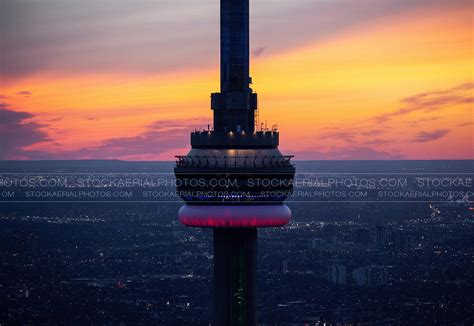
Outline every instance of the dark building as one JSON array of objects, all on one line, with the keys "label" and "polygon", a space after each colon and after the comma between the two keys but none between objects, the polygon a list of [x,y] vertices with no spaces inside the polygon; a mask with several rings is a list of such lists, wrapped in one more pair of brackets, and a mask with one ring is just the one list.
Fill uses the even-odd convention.
[{"label": "dark building", "polygon": [[321,250],[322,244],[322,239],[316,238],[311,238],[313,239],[309,239],[308,244],[309,249],[312,250],[318,251]]},{"label": "dark building", "polygon": [[[269,130],[256,127],[257,94],[249,87],[252,81],[249,75],[249,0],[221,0],[221,82],[220,93],[211,93],[211,107],[214,117],[213,128],[191,132],[191,149],[187,156],[177,156],[175,171],[179,193],[186,203],[179,211],[179,218],[182,224],[192,227],[209,227],[214,229],[214,325],[257,325],[255,292],[256,278],[256,250],[257,228],[283,226],[289,222],[292,213],[283,202],[292,191],[292,180],[295,170],[288,156],[283,156],[278,149],[279,133],[275,128]],[[268,179],[278,181],[267,183]]]},{"label": "dark building", "polygon": [[386,271],[386,267],[382,266],[364,266],[366,267],[361,267],[353,270],[353,276],[354,284],[358,286],[374,287],[378,287],[386,284],[387,280]]},{"label": "dark building", "polygon": [[335,241],[336,238],[337,240],[338,232],[338,228],[336,225],[332,224],[326,224],[328,225],[324,225],[322,229],[322,236],[327,240],[325,241],[331,242]]},{"label": "dark building", "polygon": [[358,229],[355,234],[355,244],[362,247],[367,247],[370,243],[370,230],[365,228],[361,229]]},{"label": "dark building", "polygon": [[347,282],[347,270],[346,266],[338,265],[333,265],[328,268],[328,281],[334,284],[339,285],[345,285]]},{"label": "dark building", "polygon": [[386,246],[387,242],[387,234],[386,227],[382,226],[377,226],[376,229],[376,246],[378,249],[382,249]]},{"label": "dark building", "polygon": [[407,241],[405,232],[402,230],[396,230],[392,232],[391,236],[392,242],[392,246],[395,251],[402,251],[406,249],[406,243]]}]

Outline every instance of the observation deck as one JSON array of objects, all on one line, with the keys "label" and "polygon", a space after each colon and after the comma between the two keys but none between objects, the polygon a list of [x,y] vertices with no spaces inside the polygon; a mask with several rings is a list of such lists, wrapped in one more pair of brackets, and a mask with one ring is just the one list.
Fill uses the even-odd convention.
[{"label": "observation deck", "polygon": [[239,156],[235,151],[226,154],[235,154],[222,156],[212,155],[195,155],[177,156],[175,171],[177,187],[177,191],[187,204],[196,205],[214,205],[218,204],[235,205],[258,205],[281,204],[291,193],[293,189],[293,179],[295,168],[291,162],[292,156],[277,155],[272,149],[273,155],[265,155],[255,150],[251,150],[252,155]]},{"label": "observation deck", "polygon": [[282,155],[262,156],[257,155],[251,156],[252,155],[240,156],[223,156],[219,157],[214,155],[215,156],[195,156],[187,155],[185,156],[176,156],[176,167],[191,168],[213,168],[211,169],[220,168],[242,168],[246,169],[253,168],[292,168],[293,166],[291,160],[294,156],[290,155],[280,156]]},{"label": "observation deck", "polygon": [[279,142],[279,133],[276,131],[259,131],[255,132],[235,131],[224,132],[212,131],[196,131],[191,133],[191,144],[192,148],[221,149],[259,149],[278,148]]}]

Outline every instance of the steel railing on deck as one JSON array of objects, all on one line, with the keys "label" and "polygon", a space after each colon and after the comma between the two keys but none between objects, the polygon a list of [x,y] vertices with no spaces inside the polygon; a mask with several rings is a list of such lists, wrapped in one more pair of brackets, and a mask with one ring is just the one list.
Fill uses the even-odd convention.
[{"label": "steel railing on deck", "polygon": [[294,156],[290,155],[285,156],[210,156],[176,156],[176,167],[204,167],[206,168],[219,167],[292,167],[291,160]]}]

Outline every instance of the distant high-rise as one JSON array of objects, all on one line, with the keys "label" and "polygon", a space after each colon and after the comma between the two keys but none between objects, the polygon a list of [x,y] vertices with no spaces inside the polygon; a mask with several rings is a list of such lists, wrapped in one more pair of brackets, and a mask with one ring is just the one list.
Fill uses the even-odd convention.
[{"label": "distant high-rise", "polygon": [[282,271],[284,274],[288,273],[289,269],[288,268],[288,260],[286,259],[284,259],[282,263]]},{"label": "distant high-rise", "polygon": [[328,281],[334,284],[341,285],[345,285],[347,282],[347,269],[345,266],[339,265],[333,265],[328,268]]},{"label": "distant high-rise", "polygon": [[357,268],[353,270],[352,274],[354,282],[355,285],[360,286],[365,286],[367,283],[367,271],[365,267],[361,267],[363,268]]},{"label": "distant high-rise", "polygon": [[386,246],[387,242],[387,234],[386,227],[384,226],[377,226],[376,229],[376,246],[378,249],[382,249]]},{"label": "distant high-rise", "polygon": [[322,229],[322,234],[323,238],[325,238],[327,242],[334,243],[336,243],[337,242],[338,232],[339,227],[333,224],[326,224]]},{"label": "distant high-rise", "polygon": [[365,228],[360,229],[356,230],[355,237],[355,243],[359,246],[363,247],[367,247],[369,245],[370,241],[370,230]]},{"label": "distant high-rise", "polygon": [[391,233],[392,242],[392,246],[393,250],[397,251],[401,251],[406,249],[406,236],[404,231],[402,230],[396,230]]},{"label": "distant high-rise", "polygon": [[193,227],[208,227],[214,229],[214,325],[256,325],[256,243],[258,227],[278,227],[289,223],[291,211],[283,202],[291,192],[295,169],[290,162],[291,157],[282,155],[278,149],[279,134],[275,127],[264,129],[256,122],[257,96],[250,87],[252,81],[249,75],[249,0],[221,0],[220,18],[221,36],[221,65],[220,92],[211,94],[211,107],[214,117],[213,127],[191,132],[191,151],[185,156],[177,156],[175,171],[178,192],[187,203],[179,210],[179,218],[182,224]]},{"label": "distant high-rise", "polygon": [[313,238],[309,240],[309,249],[318,251],[321,250],[322,243],[322,239],[317,238]]},{"label": "distant high-rise", "polygon": [[353,270],[353,276],[354,284],[358,286],[377,287],[386,284],[387,280],[387,275],[386,277],[387,272],[385,266],[364,266],[366,267],[361,267]]}]

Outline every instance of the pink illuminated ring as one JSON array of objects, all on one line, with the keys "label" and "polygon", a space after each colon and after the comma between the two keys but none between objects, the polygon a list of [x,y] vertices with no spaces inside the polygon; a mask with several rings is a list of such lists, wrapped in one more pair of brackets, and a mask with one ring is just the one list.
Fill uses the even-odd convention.
[{"label": "pink illuminated ring", "polygon": [[244,228],[267,227],[280,227],[285,225],[291,220],[291,210],[286,204],[278,204],[276,205],[256,205],[246,206],[218,205],[214,206],[210,205],[185,205],[180,208],[178,215],[180,222],[185,225],[191,227],[231,228]]}]

